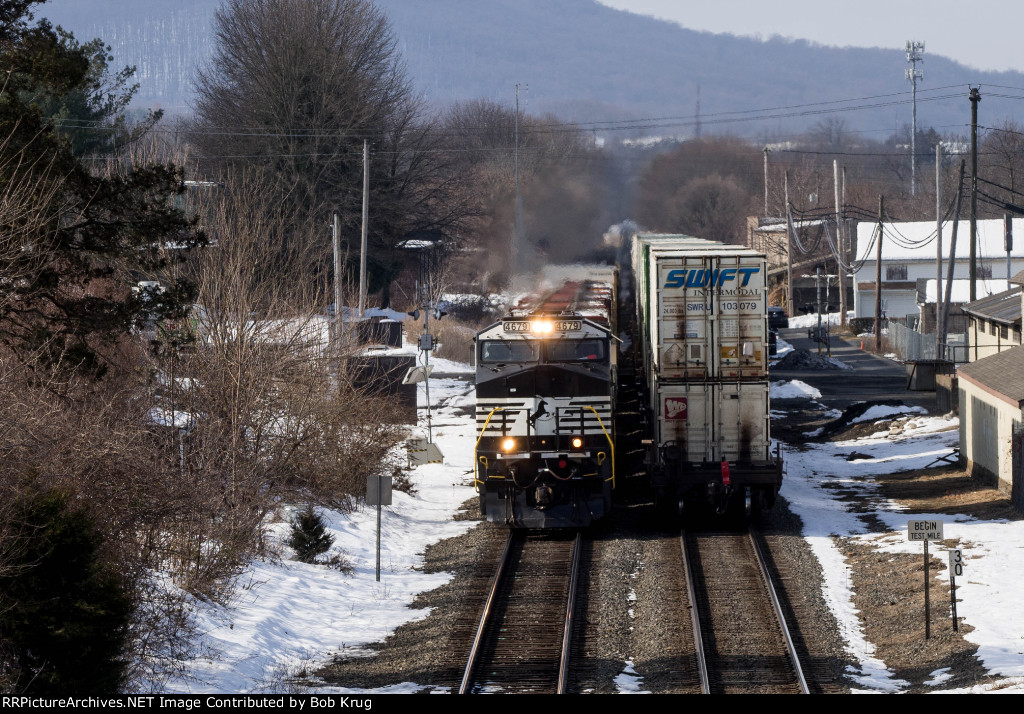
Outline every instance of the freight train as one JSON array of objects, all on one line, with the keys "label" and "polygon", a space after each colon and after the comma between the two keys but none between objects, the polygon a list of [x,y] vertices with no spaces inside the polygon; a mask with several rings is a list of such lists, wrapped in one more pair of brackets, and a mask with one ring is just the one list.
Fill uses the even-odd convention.
[{"label": "freight train", "polygon": [[[772,450],[768,404],[768,336],[764,256],[749,249],[680,235],[642,234],[633,235],[628,266],[588,266],[546,276],[558,288],[533,293],[519,300],[507,316],[476,334],[476,415],[475,480],[483,516],[519,528],[585,527],[609,514],[616,481],[617,424],[628,423],[632,434],[641,435],[642,471],[655,501],[681,514],[686,506],[698,506],[720,513],[770,508],[783,481],[781,452]],[[631,303],[625,344],[617,336],[619,269]],[[625,383],[619,384],[620,359],[631,364]],[[623,420],[625,400],[634,400]]]}]

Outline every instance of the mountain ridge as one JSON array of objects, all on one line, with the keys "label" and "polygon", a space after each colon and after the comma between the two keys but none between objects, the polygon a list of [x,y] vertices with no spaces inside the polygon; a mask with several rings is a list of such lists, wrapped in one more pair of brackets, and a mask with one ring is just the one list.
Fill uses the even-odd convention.
[{"label": "mountain ridge", "polygon": [[[455,101],[482,98],[512,104],[516,84],[528,85],[527,112],[554,113],[575,121],[660,119],[656,131],[686,136],[696,132],[698,87],[703,131],[765,137],[804,131],[829,114],[830,102],[874,97],[854,104],[875,106],[838,113],[849,130],[876,132],[882,139],[910,123],[910,85],[904,78],[903,49],[834,47],[807,40],[774,36],[764,39],[690,30],[675,23],[616,10],[591,0],[489,0],[486,4],[467,0],[378,0],[377,5],[388,14],[415,87],[437,108]],[[118,64],[136,64],[140,86],[136,105],[165,107],[172,113],[187,111],[193,70],[212,52],[212,16],[218,0],[181,0],[169,9],[116,0],[51,0],[35,13],[67,27],[83,40],[98,36],[112,46]],[[938,55],[925,55],[925,81],[918,86],[918,127],[934,127],[942,133],[965,133],[970,114],[968,84],[982,85],[982,115],[990,126],[1019,113],[1019,100],[985,95],[985,84],[1024,86],[1024,73],[978,71]]]}]

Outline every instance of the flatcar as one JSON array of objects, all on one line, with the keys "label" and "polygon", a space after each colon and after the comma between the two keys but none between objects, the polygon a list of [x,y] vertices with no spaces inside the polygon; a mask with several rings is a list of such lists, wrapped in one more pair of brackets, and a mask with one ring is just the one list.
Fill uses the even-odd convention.
[{"label": "flatcar", "polygon": [[518,528],[562,528],[585,527],[609,514],[615,479],[615,439],[612,416],[616,383],[617,341],[614,330],[616,272],[611,268],[596,266],[575,271],[586,276],[563,279],[555,289],[531,294],[519,300],[508,315],[475,336],[477,441],[475,447],[475,480],[482,514],[489,520]]}]

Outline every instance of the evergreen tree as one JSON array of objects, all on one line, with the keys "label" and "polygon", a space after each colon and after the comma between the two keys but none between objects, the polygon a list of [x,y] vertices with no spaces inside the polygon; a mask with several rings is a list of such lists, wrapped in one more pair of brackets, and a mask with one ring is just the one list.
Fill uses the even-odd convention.
[{"label": "evergreen tree", "polygon": [[326,532],[326,527],[320,515],[314,511],[312,505],[308,505],[299,515],[291,527],[291,537],[288,544],[296,551],[299,560],[306,563],[314,563],[317,556],[327,551],[334,542],[334,537]]},{"label": "evergreen tree", "polygon": [[85,511],[76,509],[63,494],[52,492],[27,497],[16,507],[14,521],[20,536],[5,542],[9,552],[3,554],[10,566],[0,573],[0,650],[9,661],[0,662],[0,669],[6,669],[18,695],[111,695],[121,690],[126,667],[125,652],[133,603],[122,578],[101,558],[102,536]]},{"label": "evergreen tree", "polygon": [[[2,3],[5,23],[0,35],[0,64],[8,71],[0,91],[0,300],[0,339],[16,349],[40,349],[52,358],[103,374],[102,346],[117,341],[144,312],[177,317],[190,301],[192,289],[185,281],[172,285],[154,302],[134,297],[129,287],[141,278],[159,279],[169,264],[181,258],[185,249],[204,243],[204,238],[173,203],[173,196],[185,192],[182,171],[172,166],[132,166],[97,171],[98,161],[86,165],[74,151],[111,150],[110,141],[94,139],[105,131],[112,137],[124,128],[121,114],[134,89],[125,87],[126,74],[107,75],[108,58],[98,41],[81,45],[68,33],[56,30],[45,20],[34,24],[29,9],[35,2]],[[63,120],[71,115],[88,122],[93,140]],[[108,156],[115,167],[120,157]]]}]

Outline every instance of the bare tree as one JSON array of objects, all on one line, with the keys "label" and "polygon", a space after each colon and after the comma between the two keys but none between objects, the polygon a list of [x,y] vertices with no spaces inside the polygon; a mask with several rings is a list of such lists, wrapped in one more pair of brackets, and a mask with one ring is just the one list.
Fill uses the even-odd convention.
[{"label": "bare tree", "polygon": [[205,154],[226,164],[259,164],[269,168],[271,194],[301,218],[339,208],[358,216],[358,195],[351,190],[359,186],[362,138],[378,137],[395,112],[411,101],[411,89],[395,48],[395,40],[384,15],[367,0],[229,0],[214,16],[216,50],[210,65],[198,74],[195,130],[192,139]]},{"label": "bare tree", "polygon": [[485,100],[457,103],[444,114],[440,125],[446,144],[453,152],[455,165],[472,188],[471,200],[475,252],[464,260],[472,262],[472,271],[464,265],[455,273],[481,279],[481,283],[505,281],[513,261],[510,256],[510,237],[514,216],[517,164],[525,230],[525,247],[552,261],[579,260],[594,248],[605,228],[616,219],[606,180],[608,157],[599,157],[590,136],[554,116],[533,116],[521,111],[517,121],[515,108]]},{"label": "bare tree", "polygon": [[985,193],[1020,206],[1024,198],[1020,197],[1024,189],[1024,126],[1012,121],[1006,120],[1001,125],[986,132],[981,142],[979,161],[979,172],[981,176],[997,185],[981,185],[981,190]]},{"label": "bare tree", "polygon": [[457,173],[447,170],[447,155],[436,150],[438,139],[412,90],[387,19],[369,0],[230,0],[215,16],[216,51],[210,65],[198,75],[196,117],[190,135],[209,169],[261,168],[268,179],[264,207],[305,231],[305,236],[318,246],[322,273],[332,272],[328,233],[324,228],[336,211],[341,219],[342,237],[358,262],[361,226],[364,140],[370,144],[369,242],[371,291],[380,289],[385,306],[389,300],[388,289],[405,262],[397,245],[411,234],[430,232],[446,240],[459,230],[464,213]]},{"label": "bare tree", "polygon": [[762,151],[752,145],[733,138],[712,138],[684,143],[675,150],[654,160],[641,177],[636,206],[636,218],[642,225],[659,230],[688,232],[698,237],[735,243],[744,240],[745,216],[760,212],[757,207],[763,194]]},{"label": "bare tree", "polygon": [[824,151],[839,152],[846,150],[850,132],[845,120],[839,117],[828,116],[818,122],[810,129],[808,137],[812,145]]},{"label": "bare tree", "polygon": [[402,434],[388,422],[385,405],[353,389],[337,356],[329,349],[327,318],[318,312],[327,286],[309,281],[309,256],[282,218],[269,218],[260,201],[264,186],[260,177],[248,177],[210,193],[201,211],[213,245],[193,256],[187,268],[197,287],[197,306],[184,324],[169,326],[154,357],[160,380],[160,419],[167,450],[195,498],[195,519],[176,530],[175,560],[180,580],[189,587],[213,594],[237,564],[262,548],[264,518],[286,499],[336,504],[348,503],[365,476],[387,467],[386,455]]},{"label": "bare tree", "polygon": [[681,232],[707,239],[742,245],[745,239],[745,217],[751,213],[753,205],[750,196],[743,191],[732,178],[724,178],[716,174],[705,177],[692,179],[678,189],[666,205],[667,230]]}]

